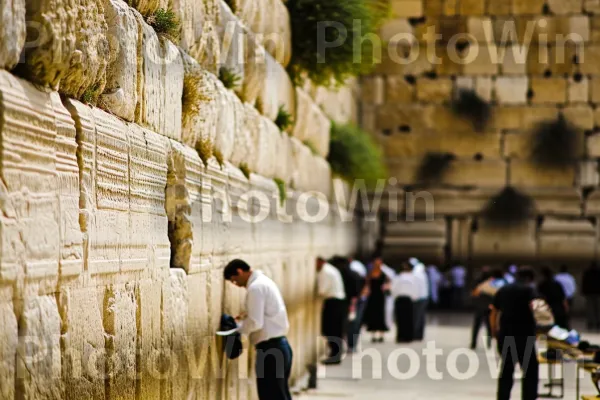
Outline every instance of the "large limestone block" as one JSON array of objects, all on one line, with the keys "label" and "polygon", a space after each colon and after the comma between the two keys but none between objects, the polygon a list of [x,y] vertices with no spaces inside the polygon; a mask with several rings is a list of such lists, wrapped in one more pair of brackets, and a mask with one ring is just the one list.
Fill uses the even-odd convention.
[{"label": "large limestone block", "polygon": [[460,15],[475,15],[479,16],[485,14],[486,2],[485,0],[468,0],[459,2],[459,11]]},{"label": "large limestone block", "polygon": [[228,195],[230,196],[232,219],[230,234],[230,238],[227,242],[227,247],[226,252],[229,257],[242,257],[253,252],[255,248],[253,240],[253,236],[252,221],[250,217],[249,209],[253,200],[248,195],[250,191],[250,182],[243,172],[229,163],[225,165],[228,175]]},{"label": "large limestone block", "polygon": [[564,104],[567,100],[567,80],[561,77],[551,78],[534,78],[531,79],[531,88],[533,96],[531,100],[533,104]]},{"label": "large limestone block", "polygon": [[587,77],[580,80],[576,80],[572,78],[569,81],[568,94],[567,99],[569,103],[589,103],[590,87],[590,81]]},{"label": "large limestone block", "polygon": [[284,67],[275,60],[274,58],[267,54],[265,58],[266,64],[266,75],[261,92],[258,98],[259,105],[257,107],[262,114],[274,121],[277,117],[278,112],[281,106],[296,119],[296,94],[295,89]]},{"label": "large limestone block", "polygon": [[[230,160],[233,165],[240,166],[246,164],[249,160],[250,157],[254,157],[255,153],[253,145],[254,141],[252,140],[251,131],[247,128],[248,108],[254,108],[251,104],[242,104],[240,100],[234,103],[235,109],[236,127],[234,139],[234,146]],[[255,115],[253,111],[250,111],[251,115]]]},{"label": "large limestone block", "polygon": [[497,16],[502,16],[511,14],[512,10],[512,2],[504,0],[490,0],[488,4],[487,12],[492,15]]},{"label": "large limestone block", "polygon": [[219,24],[221,7],[219,0],[208,0],[193,4],[192,25],[193,35],[188,38],[184,29],[181,44],[182,48],[198,61],[208,72],[217,75],[219,71],[219,66],[221,63],[221,45],[217,29]]},{"label": "large limestone block", "polygon": [[19,336],[18,331],[17,320],[13,310],[13,302],[7,297],[1,296],[2,304],[0,304],[0,379],[2,382],[0,389],[0,398],[5,399],[13,399],[15,396],[15,365]]},{"label": "large limestone block", "polygon": [[129,175],[129,143],[126,125],[117,118],[98,109],[92,109],[76,101],[68,101],[67,105],[76,123],[78,143],[78,158],[81,168],[81,229],[85,236],[84,246],[87,253],[86,267],[91,274],[119,272],[121,260],[128,258],[127,247],[122,245],[126,240],[129,228],[129,219],[128,215],[130,198]]},{"label": "large limestone block", "polygon": [[586,219],[574,220],[564,220],[553,218],[546,218],[541,226],[539,234],[539,257],[543,259],[554,260],[587,260],[594,259],[596,255],[597,249],[596,227],[591,222]]},{"label": "large limestone block", "polygon": [[512,11],[514,15],[518,15],[522,14],[527,15],[533,15],[541,13],[545,4],[545,0],[528,0],[526,1],[512,0]]},{"label": "large limestone block", "polygon": [[479,219],[478,224],[478,230],[472,231],[471,238],[472,245],[471,258],[481,262],[488,261],[498,261],[505,260],[508,256],[512,260],[530,261],[536,258],[537,246],[535,234],[535,221],[527,222],[521,226],[517,226],[513,227],[508,230],[498,230],[486,225],[485,219]]},{"label": "large limestone block", "polygon": [[446,225],[444,220],[434,220],[430,221],[399,222],[388,225],[394,233],[388,233],[384,239],[383,249],[384,257],[387,259],[399,260],[407,257],[409,253],[423,261],[430,262],[438,262],[443,261],[443,249],[446,243],[445,230]]},{"label": "large limestone block", "polygon": [[104,382],[106,359],[103,323],[98,302],[98,294],[95,287],[80,289],[65,289],[60,293],[59,308],[63,324],[62,348],[63,352],[63,376],[65,377],[66,399],[77,399],[83,397],[91,399],[105,399],[105,386]]},{"label": "large limestone block", "polygon": [[146,17],[155,13],[159,8],[168,9],[169,4],[167,0],[132,0],[128,3]]},{"label": "large limestone block", "polygon": [[208,398],[207,392],[209,381],[208,377],[210,365],[208,360],[212,333],[209,326],[209,315],[211,311],[208,309],[209,283],[209,271],[203,272],[187,276],[187,283],[189,300],[187,309],[188,313],[186,326],[188,338],[187,359],[190,370],[190,392],[197,398]]},{"label": "large limestone block", "polygon": [[65,399],[65,384],[62,378],[61,345],[61,318],[59,314],[55,295],[28,298],[24,303],[23,310],[19,319],[19,330],[16,363],[16,384],[15,391],[24,399],[51,399],[56,400]]},{"label": "large limestone block", "polygon": [[448,184],[456,186],[502,187],[506,182],[506,163],[502,160],[486,160],[480,161],[462,160],[460,159],[452,163],[453,165],[444,181]]},{"label": "large limestone block", "polygon": [[[154,268],[158,269],[165,268],[169,265],[170,253],[170,245],[168,237],[168,221],[165,210],[165,190],[167,182],[167,162],[168,140],[159,134],[143,129],[130,123],[128,135],[130,144],[129,167],[130,208],[129,221],[131,228],[129,235],[130,251],[128,260],[122,260],[122,269]],[[147,233],[139,236],[139,232]]]},{"label": "large limestone block", "polygon": [[169,237],[171,244],[171,268],[182,268],[190,274],[201,270],[202,238],[202,177],[204,166],[202,161],[195,150],[171,140],[168,159],[168,173],[165,206],[169,223]]},{"label": "large limestone block", "polygon": [[499,72],[498,56],[499,49],[493,44],[472,44],[464,57],[458,56],[463,65],[463,73],[467,75],[494,75]]},{"label": "large limestone block", "polygon": [[418,135],[399,135],[391,137],[386,143],[383,149],[386,155],[390,157],[417,157],[424,156],[427,152],[440,153],[451,153],[464,158],[480,155],[486,158],[498,158],[500,155],[501,137],[499,133],[471,134],[456,133],[449,131],[445,134],[440,133],[424,132]]},{"label": "large limestone block", "polygon": [[499,62],[501,62],[501,71],[503,75],[525,75],[527,71],[527,47],[517,44],[499,48]]},{"label": "large limestone block", "polygon": [[584,0],[584,11],[588,12],[589,13],[596,14],[600,13],[600,1],[598,0]]},{"label": "large limestone block", "polygon": [[75,269],[70,273],[77,273],[81,268],[81,235],[77,233],[78,210],[75,189],[78,185],[77,165],[73,155],[74,147],[73,123],[65,113],[57,94],[39,92],[32,84],[19,79],[4,71],[0,71],[0,104],[1,118],[0,133],[2,137],[1,176],[0,192],[3,200],[0,206],[4,217],[0,223],[3,238],[2,242],[0,276],[2,280],[12,281],[28,279],[57,278],[59,271],[59,255],[64,258],[64,268],[69,269],[68,259],[79,260],[79,264],[70,264]]},{"label": "large limestone block", "polygon": [[329,150],[329,140],[331,127],[331,123],[329,119],[318,105],[313,101],[311,97],[300,88],[296,88],[296,102],[297,106],[296,113],[296,122],[293,132],[293,136],[304,142],[310,142],[319,155],[326,157]]},{"label": "large limestone block", "polygon": [[509,104],[513,105],[520,104],[524,104],[527,102],[528,82],[528,77],[497,77],[496,80],[495,90],[496,100],[501,104]]},{"label": "large limestone block", "polygon": [[391,3],[391,8],[392,12],[395,17],[421,17],[423,14],[423,0],[393,0]]},{"label": "large limestone block", "polygon": [[600,135],[596,134],[593,135],[586,138],[586,151],[588,156],[592,158],[596,158],[600,157]]},{"label": "large limestone block", "polygon": [[136,328],[136,298],[133,284],[129,283],[124,285],[112,285],[106,289],[103,300],[104,310],[103,322],[106,335],[106,372],[107,376],[106,391],[107,398],[115,398],[131,400],[135,399],[137,333]]},{"label": "large limestone block", "polygon": [[245,55],[246,58],[244,67],[245,69],[244,78],[242,84],[242,97],[244,101],[254,105],[263,91],[264,81],[267,77],[267,66],[265,50],[259,42],[257,36],[252,32],[248,32],[246,37],[247,39]]},{"label": "large limestone block", "polygon": [[153,29],[138,16],[139,32],[143,35],[142,44],[139,50],[138,57],[141,63],[142,72],[139,78],[138,93],[138,106],[136,112],[136,123],[145,126],[158,133],[176,140],[181,140],[182,112],[182,102],[184,74],[183,61],[178,48],[171,42],[163,37],[159,37]]},{"label": "large limestone block", "polygon": [[542,169],[530,162],[525,160],[512,160],[510,164],[510,181],[511,185],[518,187],[552,188],[561,187],[568,188],[573,186],[575,182],[576,168],[566,168],[559,170],[552,170]]},{"label": "large limestone block", "polygon": [[453,82],[448,78],[431,79],[424,78],[417,80],[417,100],[428,103],[442,103],[446,102],[450,99],[453,88]]},{"label": "large limestone block", "polygon": [[[247,31],[235,14],[231,10],[225,1],[220,1],[220,23],[218,27],[218,33],[222,51],[220,68],[224,68],[239,77],[241,83],[245,81],[245,62],[247,58],[247,48],[248,42]],[[238,95],[243,96],[243,85],[237,85],[234,89]]]},{"label": "large limestone block", "polygon": [[415,86],[410,84],[405,80],[404,76],[387,76],[385,83],[385,102],[394,103],[410,103],[413,101],[415,94]]},{"label": "large limestone block", "polygon": [[268,178],[274,178],[277,172],[277,166],[276,162],[277,158],[277,142],[280,137],[281,133],[275,124],[268,119],[263,117],[262,120],[262,128],[260,131],[260,141],[258,150],[257,173]]},{"label": "large limestone block", "polygon": [[231,199],[228,193],[228,171],[225,165],[221,165],[214,159],[210,159],[205,169],[205,179],[209,185],[203,187],[203,191],[208,189],[209,202],[209,207],[203,208],[202,213],[203,222],[202,251],[203,256],[213,256],[209,259],[215,264],[220,265],[226,261],[221,259],[226,256],[227,252],[232,220],[232,214]]},{"label": "large limestone block", "polygon": [[391,103],[387,103],[383,106],[377,108],[377,130],[386,134],[391,133],[409,130],[412,132],[420,132],[426,130],[433,122],[428,120],[429,109],[434,107],[429,107],[413,105],[409,106],[402,106]]},{"label": "large limestone block", "polygon": [[578,105],[570,106],[564,109],[564,115],[566,119],[570,122],[577,128],[583,130],[592,130],[594,127],[594,111],[591,106],[586,104],[587,105]]},{"label": "large limestone block", "polygon": [[[421,108],[415,107],[407,110],[406,116],[416,119],[415,123],[410,123],[407,125],[411,128],[411,132],[419,132],[422,130],[432,130],[438,133],[446,132],[450,129],[457,133],[465,133],[463,134],[473,133],[474,129],[472,124],[468,119],[459,117],[448,107],[444,105],[429,105]],[[420,125],[420,119],[422,119],[423,125]],[[405,124],[398,124],[399,128]],[[398,116],[402,117],[403,112]],[[418,113],[416,116],[412,112]]]},{"label": "large limestone block", "polygon": [[303,190],[308,190],[310,177],[307,166],[308,166],[312,156],[310,149],[295,138],[292,138],[292,143],[294,158],[294,170],[292,178],[292,185],[294,189]]},{"label": "large limestone block", "polygon": [[[528,131],[526,132],[512,132],[504,135],[504,156],[507,157],[521,159],[527,159],[531,157],[533,149],[535,131]],[[579,135],[576,139],[576,153],[578,158],[584,156],[584,141],[585,139],[583,135]]]},{"label": "large limestone block", "polygon": [[521,187],[520,190],[525,194],[534,199],[536,211],[540,214],[551,215],[560,215],[579,216],[582,212],[582,197],[580,191],[576,188],[549,188]]},{"label": "large limestone block", "polygon": [[583,0],[548,0],[548,5],[552,13],[559,15],[574,14],[582,13]]},{"label": "large limestone block", "polygon": [[376,105],[380,105],[384,103],[385,83],[384,77],[380,76],[364,77],[361,83],[361,102],[368,104]]},{"label": "large limestone block", "polygon": [[109,55],[106,76],[106,85],[99,102],[100,106],[127,121],[133,121],[138,100],[138,49],[140,37],[137,19],[133,10],[122,0],[104,0],[105,16],[108,28],[108,34]]},{"label": "large limestone block", "polygon": [[24,0],[12,1],[14,0],[3,0],[0,4],[0,9],[5,10],[0,18],[0,68],[9,70],[16,66],[19,61],[21,52],[25,43],[26,35],[26,30],[25,15],[26,13]]},{"label": "large limestone block", "polygon": [[188,146],[195,148],[199,148],[211,154],[213,149],[217,133],[217,119],[219,115],[219,96],[218,89],[225,89],[218,85],[218,78],[201,67],[198,62],[186,54],[182,52],[185,70],[182,111],[182,142]]},{"label": "large limestone block", "polygon": [[585,51],[580,58],[580,69],[583,74],[592,74],[597,75],[600,71],[600,66],[597,64],[600,60],[600,46],[591,44],[586,47]]},{"label": "large limestone block", "polygon": [[161,349],[161,312],[162,286],[161,282],[145,280],[136,285],[136,302],[137,347],[138,361],[140,365],[146,365],[150,368],[141,368],[138,373],[138,384],[136,390],[138,394],[138,399],[160,399],[160,389],[161,383],[160,374],[157,374],[156,368],[157,356]]},{"label": "large limestone block", "polygon": [[[413,35],[415,31],[413,27],[407,18],[399,18],[387,21],[382,25],[379,32],[381,39],[384,43],[388,43],[393,41],[406,40],[407,35]],[[417,35],[418,40],[422,38]]]},{"label": "large limestone block", "polygon": [[238,128],[237,125],[236,111],[241,103],[238,97],[231,91],[225,88],[221,82],[221,84],[217,83],[219,102],[219,114],[217,120],[217,132],[215,140],[215,152],[219,152],[223,159],[224,160],[228,160],[231,158],[234,148],[235,135]]},{"label": "large limestone block", "polygon": [[[28,79],[41,85],[47,85],[54,89],[59,89],[61,93],[77,98],[86,97],[95,99],[102,93],[106,80],[106,68],[108,56],[108,45],[106,39],[107,28],[104,16],[103,0],[80,0],[70,3],[26,1],[26,21],[46,29],[47,40],[43,40],[36,45],[28,45],[25,51],[25,62],[22,72]],[[32,30],[30,41],[37,41],[42,33]]]}]

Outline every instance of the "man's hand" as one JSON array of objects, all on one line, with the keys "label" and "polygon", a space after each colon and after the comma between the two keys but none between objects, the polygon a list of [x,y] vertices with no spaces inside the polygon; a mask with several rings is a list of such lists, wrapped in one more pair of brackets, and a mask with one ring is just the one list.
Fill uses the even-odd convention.
[{"label": "man's hand", "polygon": [[247,318],[247,314],[245,313],[243,313],[235,317],[235,321],[238,322],[239,322]]}]

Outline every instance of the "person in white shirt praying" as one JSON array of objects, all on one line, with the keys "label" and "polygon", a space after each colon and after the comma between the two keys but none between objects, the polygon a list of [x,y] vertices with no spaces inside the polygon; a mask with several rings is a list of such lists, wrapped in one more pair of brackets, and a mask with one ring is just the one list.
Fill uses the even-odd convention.
[{"label": "person in white shirt praying", "polygon": [[240,334],[250,337],[250,341],[256,348],[256,370],[258,395],[260,400],[292,400],[288,383],[291,371],[293,352],[286,338],[289,328],[289,322],[286,307],[280,291],[275,283],[260,271],[255,271],[244,261],[237,259],[230,262],[224,269],[224,279],[236,285],[247,289],[245,304],[246,304],[246,316],[241,320],[237,317]]},{"label": "person in white shirt praying", "polygon": [[412,266],[406,262],[402,264],[401,273],[395,276],[391,283],[391,296],[394,300],[394,317],[397,328],[396,343],[407,343],[413,340],[415,331],[414,326],[414,304],[419,298],[419,293],[417,280],[412,271]]},{"label": "person in white shirt praying", "polygon": [[418,297],[414,304],[414,340],[423,341],[425,329],[427,309],[429,298],[429,282],[425,268],[425,265],[415,258],[411,258],[410,262],[413,267],[413,272],[417,285]]},{"label": "person in white shirt praying", "polygon": [[323,258],[319,257],[316,262],[318,291],[319,296],[324,300],[322,312],[321,326],[322,334],[327,340],[329,349],[329,357],[323,362],[326,364],[341,364],[343,345],[344,330],[347,316],[345,298],[345,292],[342,275],[338,269],[326,262]]}]

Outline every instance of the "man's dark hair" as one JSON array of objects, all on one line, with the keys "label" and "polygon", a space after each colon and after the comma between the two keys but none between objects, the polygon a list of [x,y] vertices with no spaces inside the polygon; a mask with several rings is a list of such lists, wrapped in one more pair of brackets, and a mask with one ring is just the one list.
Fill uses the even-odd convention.
[{"label": "man's dark hair", "polygon": [[224,270],[224,276],[225,280],[229,280],[234,276],[238,275],[238,269],[240,269],[245,272],[250,271],[250,266],[244,261],[239,259],[235,259],[228,263]]},{"label": "man's dark hair", "polygon": [[495,279],[503,279],[504,277],[503,271],[500,269],[496,268],[491,271],[491,277],[493,277]]},{"label": "man's dark hair", "polygon": [[562,273],[566,273],[568,272],[568,268],[567,265],[563,264],[562,266],[561,264],[560,271]]},{"label": "man's dark hair", "polygon": [[519,281],[528,282],[533,282],[535,279],[535,275],[533,270],[529,268],[522,268],[518,270],[517,274],[517,278]]},{"label": "man's dark hair", "polygon": [[544,279],[548,280],[552,279],[554,274],[551,268],[547,266],[543,266],[541,270],[542,276]]}]

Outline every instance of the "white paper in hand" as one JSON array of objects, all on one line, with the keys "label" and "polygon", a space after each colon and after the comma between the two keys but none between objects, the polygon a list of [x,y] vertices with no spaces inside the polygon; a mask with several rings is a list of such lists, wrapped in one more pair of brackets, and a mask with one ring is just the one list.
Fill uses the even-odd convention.
[{"label": "white paper in hand", "polygon": [[227,331],[218,331],[217,330],[216,335],[221,336],[228,336],[238,331],[239,331],[240,327],[239,326],[235,328]]}]

